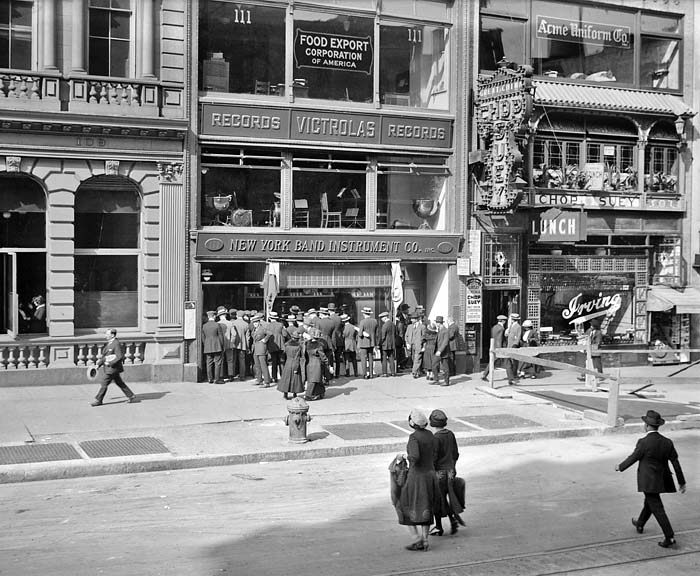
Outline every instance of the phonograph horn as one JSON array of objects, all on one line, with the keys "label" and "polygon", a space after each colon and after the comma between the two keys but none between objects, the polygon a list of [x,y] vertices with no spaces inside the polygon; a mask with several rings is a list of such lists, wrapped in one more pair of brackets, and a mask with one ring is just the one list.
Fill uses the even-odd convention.
[{"label": "phonograph horn", "polygon": [[92,366],[87,369],[87,378],[90,380],[95,380],[97,376],[98,372],[98,368],[96,366]]}]

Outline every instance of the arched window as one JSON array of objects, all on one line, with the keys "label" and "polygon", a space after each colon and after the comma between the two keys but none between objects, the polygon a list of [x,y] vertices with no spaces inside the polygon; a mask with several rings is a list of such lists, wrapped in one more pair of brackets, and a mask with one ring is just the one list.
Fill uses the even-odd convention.
[{"label": "arched window", "polygon": [[75,328],[82,329],[112,327],[138,327],[139,322],[140,216],[141,201],[139,191],[134,182],[119,176],[99,176],[82,183],[75,195]]},{"label": "arched window", "polygon": [[42,334],[47,331],[46,312],[46,196],[40,184],[26,175],[0,174],[0,293],[2,297],[0,303],[0,334],[8,333],[14,336],[18,333]]}]

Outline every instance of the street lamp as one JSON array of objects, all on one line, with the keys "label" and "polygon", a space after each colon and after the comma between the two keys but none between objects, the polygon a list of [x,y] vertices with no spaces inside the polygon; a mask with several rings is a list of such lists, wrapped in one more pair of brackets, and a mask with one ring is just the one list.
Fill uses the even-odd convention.
[{"label": "street lamp", "polygon": [[686,131],[687,125],[690,120],[694,115],[688,112],[684,112],[676,118],[674,123],[677,134],[679,138],[679,146],[683,147],[687,146],[687,140]]}]

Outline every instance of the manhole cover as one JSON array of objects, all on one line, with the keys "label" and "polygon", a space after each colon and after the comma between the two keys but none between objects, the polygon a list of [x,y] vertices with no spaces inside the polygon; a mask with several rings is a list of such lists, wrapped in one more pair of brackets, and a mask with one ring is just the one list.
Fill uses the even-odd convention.
[{"label": "manhole cover", "polygon": [[53,444],[32,444],[12,446],[0,446],[0,465],[18,464],[67,460],[80,460],[81,456],[71,444],[61,443],[55,443]]},{"label": "manhole cover", "polygon": [[325,430],[339,437],[344,440],[355,440],[381,438],[406,438],[408,432],[404,432],[389,424],[388,423],[364,423],[348,424],[330,425],[324,426]]},{"label": "manhole cover", "polygon": [[151,437],[137,437],[133,438],[111,439],[96,440],[80,442],[80,446],[90,458],[96,458],[152,454],[169,453],[167,447],[158,439]]},{"label": "manhole cover", "polygon": [[515,415],[507,414],[496,414],[492,415],[476,415],[459,417],[459,419],[464,421],[486,429],[506,429],[528,427],[541,426],[541,424]]}]

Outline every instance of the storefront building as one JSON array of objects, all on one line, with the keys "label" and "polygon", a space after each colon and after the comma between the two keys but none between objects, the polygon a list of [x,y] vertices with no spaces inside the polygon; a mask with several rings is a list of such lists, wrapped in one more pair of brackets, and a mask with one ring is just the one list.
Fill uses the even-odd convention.
[{"label": "storefront building", "polygon": [[184,140],[187,130],[184,73],[185,2],[180,0],[152,1],[40,0],[2,3],[0,18],[0,227],[0,383],[4,385],[86,382],[86,367],[96,364],[106,328],[116,328],[125,349],[126,379],[181,379],[183,363],[182,315],[185,252]]},{"label": "storefront building", "polygon": [[[695,112],[687,103],[692,102],[695,4],[679,0],[661,12],[648,10],[649,2],[583,3],[574,7],[567,2],[527,0],[505,4],[481,1],[479,61],[480,79],[477,119],[499,125],[514,145],[516,161],[510,168],[506,196],[493,184],[494,156],[472,154],[474,208],[473,233],[482,235],[483,325],[492,326],[497,314],[517,312],[534,322],[544,344],[574,343],[593,319],[601,320],[606,346],[617,349],[644,349],[648,347],[689,348],[693,322],[700,322],[700,293],[695,272],[689,264],[698,229],[693,224],[692,134]],[[518,125],[494,103],[513,97],[494,93],[493,86],[514,75],[526,79],[531,107]],[[647,363],[647,354],[619,355],[620,362]],[[488,150],[500,137],[481,133],[481,149]],[[482,355],[489,347],[486,339],[482,340]],[[527,69],[509,63],[525,64]]]},{"label": "storefront building", "polygon": [[[192,153],[198,165],[192,214],[191,301],[196,302],[197,326],[205,312],[221,306],[240,310],[287,313],[293,304],[305,310],[334,304],[358,321],[363,307],[392,312],[402,303],[425,306],[428,316],[463,316],[455,265],[463,245],[464,203],[457,192],[460,163],[456,153],[466,132],[459,123],[457,90],[463,90],[464,74],[458,73],[463,26],[457,26],[466,4],[432,0],[386,1],[367,0],[290,2],[284,1],[238,3],[221,0],[201,2],[198,17],[198,146]],[[192,333],[192,358],[199,356],[198,334]]]}]

